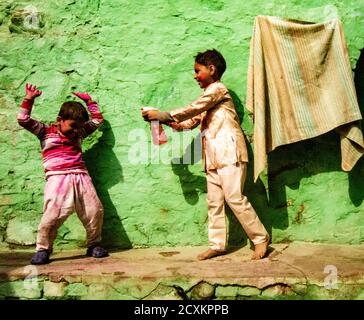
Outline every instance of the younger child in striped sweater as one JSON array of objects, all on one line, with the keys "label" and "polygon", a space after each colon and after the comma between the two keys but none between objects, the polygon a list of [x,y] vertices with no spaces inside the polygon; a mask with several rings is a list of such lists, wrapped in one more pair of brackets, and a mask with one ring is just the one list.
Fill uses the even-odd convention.
[{"label": "younger child in striped sweater", "polygon": [[71,214],[75,211],[86,229],[87,239],[87,255],[97,258],[108,256],[108,252],[100,246],[103,217],[103,207],[98,197],[82,157],[81,141],[102,125],[103,117],[96,103],[89,94],[77,92],[72,93],[85,102],[91,115],[91,120],[86,109],[81,103],[71,101],[63,103],[60,110],[55,124],[47,125],[30,117],[34,99],[41,95],[43,91],[37,90],[36,86],[26,84],[26,94],[17,117],[19,125],[36,135],[40,141],[46,180],[44,195],[44,212],[38,230],[36,247],[37,251],[31,260],[31,264],[45,264],[49,262],[49,257],[52,252],[53,243],[57,235],[57,230]]}]

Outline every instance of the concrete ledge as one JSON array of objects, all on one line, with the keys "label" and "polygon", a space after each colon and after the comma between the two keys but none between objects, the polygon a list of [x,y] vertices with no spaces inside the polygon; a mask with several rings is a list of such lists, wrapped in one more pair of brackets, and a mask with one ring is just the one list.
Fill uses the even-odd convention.
[{"label": "concrete ledge", "polygon": [[196,255],[207,247],[184,247],[135,249],[111,252],[110,257],[101,259],[91,258],[84,256],[85,250],[54,252],[50,265],[32,266],[28,263],[34,251],[14,251],[0,252],[0,298],[5,299],[166,299],[342,299],[364,299],[364,245],[335,245],[303,243],[271,244],[269,257],[259,261],[250,261],[252,251],[247,247],[230,250],[228,254],[205,261],[196,261]]}]

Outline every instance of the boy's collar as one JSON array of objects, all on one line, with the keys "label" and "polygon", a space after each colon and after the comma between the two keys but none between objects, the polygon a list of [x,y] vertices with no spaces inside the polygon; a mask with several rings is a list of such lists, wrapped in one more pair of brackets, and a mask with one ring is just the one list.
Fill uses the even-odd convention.
[{"label": "boy's collar", "polygon": [[215,83],[220,82],[222,81],[219,80],[217,80],[211,83],[207,86],[204,88],[204,91],[210,86]]}]

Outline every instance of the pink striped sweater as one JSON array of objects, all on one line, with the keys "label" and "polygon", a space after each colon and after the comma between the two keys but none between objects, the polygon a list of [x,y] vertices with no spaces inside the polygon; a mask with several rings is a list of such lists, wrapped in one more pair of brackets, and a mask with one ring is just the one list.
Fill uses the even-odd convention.
[{"label": "pink striped sweater", "polygon": [[88,172],[82,157],[82,152],[81,143],[83,139],[95,131],[103,123],[103,117],[96,102],[89,103],[87,106],[92,118],[85,123],[79,132],[79,134],[73,138],[69,138],[61,133],[58,129],[56,124],[47,125],[30,117],[33,104],[33,101],[24,99],[17,117],[19,125],[23,127],[38,137],[41,144],[43,163],[46,176],[47,177],[54,174],[77,173],[86,173]]}]

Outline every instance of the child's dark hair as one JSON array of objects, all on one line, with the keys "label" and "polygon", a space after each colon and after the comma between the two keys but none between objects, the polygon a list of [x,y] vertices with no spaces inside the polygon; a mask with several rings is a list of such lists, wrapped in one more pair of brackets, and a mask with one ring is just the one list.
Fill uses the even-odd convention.
[{"label": "child's dark hair", "polygon": [[220,79],[225,71],[226,69],[226,62],[224,58],[221,53],[214,49],[210,50],[208,50],[204,52],[199,52],[195,57],[195,62],[201,64],[205,66],[214,65],[216,69],[218,79]]},{"label": "child's dark hair", "polygon": [[68,101],[63,103],[60,109],[58,116],[62,118],[64,120],[73,120],[77,121],[86,122],[89,120],[89,116],[87,111],[86,109],[81,103],[73,101]]}]

